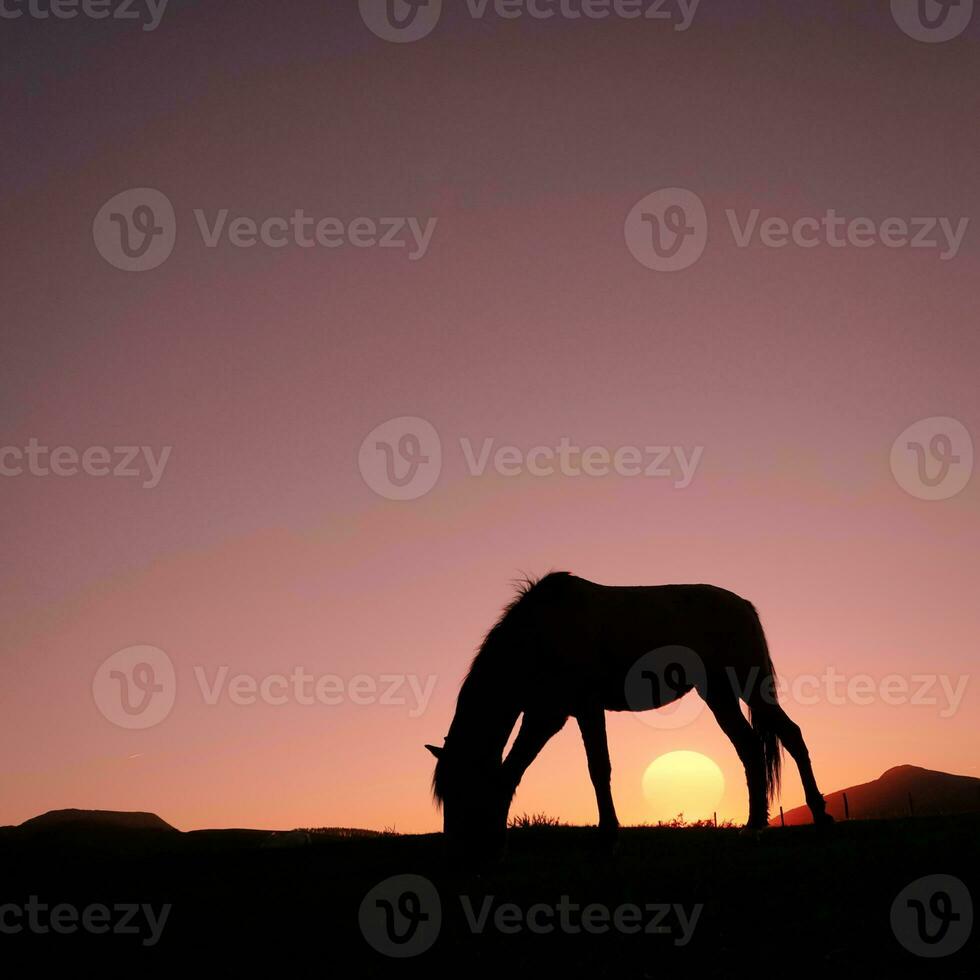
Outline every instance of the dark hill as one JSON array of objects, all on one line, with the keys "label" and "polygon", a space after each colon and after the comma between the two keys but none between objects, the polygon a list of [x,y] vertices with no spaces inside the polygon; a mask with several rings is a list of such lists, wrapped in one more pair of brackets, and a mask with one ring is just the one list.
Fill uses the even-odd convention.
[{"label": "dark hill", "polygon": [[[828,812],[837,820],[845,819],[843,794],[847,793],[850,819],[886,819],[902,817],[980,813],[980,778],[951,774],[910,765],[902,765],[887,770],[878,779],[824,795]],[[812,819],[809,809],[804,805],[785,812],[786,826],[812,823]],[[779,825],[778,815],[769,823]]]},{"label": "dark hill", "polygon": [[155,814],[146,812],[131,812],[100,810],[62,809],[49,811],[41,815],[28,819],[18,826],[20,830],[35,831],[72,828],[82,831],[88,828],[96,829],[130,830],[154,830],[176,832],[178,831]]}]

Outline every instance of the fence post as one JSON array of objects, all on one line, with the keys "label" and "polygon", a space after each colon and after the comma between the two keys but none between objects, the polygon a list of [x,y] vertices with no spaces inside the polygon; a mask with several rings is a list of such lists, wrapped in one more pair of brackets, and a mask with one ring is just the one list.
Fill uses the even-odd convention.
[{"label": "fence post", "polygon": [[713,819],[714,827],[717,828],[717,812],[715,811],[713,815]]},{"label": "fence post", "polygon": [[780,816],[781,826],[785,828],[785,823],[783,807],[781,805],[779,809],[780,811]]},{"label": "fence post", "polygon": [[849,807],[848,798],[846,792],[843,794],[844,812],[845,820],[849,819]]}]

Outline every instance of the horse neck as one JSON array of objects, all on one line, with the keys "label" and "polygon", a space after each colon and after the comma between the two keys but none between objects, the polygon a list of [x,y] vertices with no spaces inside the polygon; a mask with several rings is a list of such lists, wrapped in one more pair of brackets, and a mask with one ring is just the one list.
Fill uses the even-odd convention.
[{"label": "horse neck", "polygon": [[472,670],[460,690],[456,712],[447,737],[447,742],[451,742],[476,761],[500,762],[504,748],[520,712],[519,701],[507,675],[492,663],[482,663]]}]

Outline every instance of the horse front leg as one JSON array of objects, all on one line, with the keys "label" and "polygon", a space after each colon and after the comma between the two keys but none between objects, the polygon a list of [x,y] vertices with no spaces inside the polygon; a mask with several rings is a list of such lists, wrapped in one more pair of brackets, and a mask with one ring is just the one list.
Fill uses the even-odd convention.
[{"label": "horse front leg", "polygon": [[524,711],[520,729],[509,752],[502,765],[505,790],[509,794],[507,800],[508,806],[525,772],[547,742],[564,726],[568,715],[536,711]]},{"label": "horse front leg", "polygon": [[576,716],[586,752],[589,772],[596,796],[599,816],[599,831],[605,837],[613,839],[617,836],[619,825],[614,806],[611,790],[611,766],[607,741],[605,712],[601,704],[582,709]]}]

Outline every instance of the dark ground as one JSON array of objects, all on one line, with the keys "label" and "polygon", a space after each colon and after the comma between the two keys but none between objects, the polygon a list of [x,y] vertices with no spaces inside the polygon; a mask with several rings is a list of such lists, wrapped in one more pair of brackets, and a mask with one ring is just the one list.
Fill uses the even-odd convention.
[{"label": "dark ground", "polygon": [[[957,954],[930,960],[911,955],[897,942],[890,925],[890,910],[897,893],[914,879],[937,872],[956,875],[977,899],[980,816],[839,823],[824,831],[809,827],[771,829],[755,836],[714,828],[640,828],[623,830],[617,855],[609,859],[595,850],[595,831],[584,828],[532,828],[510,831],[508,855],[492,872],[480,877],[461,875],[441,859],[441,836],[341,837],[318,833],[307,846],[277,849],[260,846],[269,834],[251,831],[88,833],[81,838],[67,831],[29,836],[10,828],[0,831],[0,903],[26,904],[32,894],[49,905],[143,903],[173,906],[156,946],[143,946],[146,935],[0,933],[2,956],[64,956],[84,976],[95,966],[114,976],[120,968],[148,973],[181,971],[284,975],[393,976],[399,975],[545,977],[858,976],[976,976],[977,931]],[[486,895],[527,908],[540,901],[555,906],[564,894],[578,904],[663,903],[704,906],[688,944],[678,947],[672,935],[533,933],[504,934],[490,925],[479,935],[468,927],[459,895],[469,896],[477,914]],[[421,874],[436,886],[441,902],[441,928],[429,951],[399,961],[377,953],[359,928],[359,908],[366,893],[380,881],[399,874]]]}]

